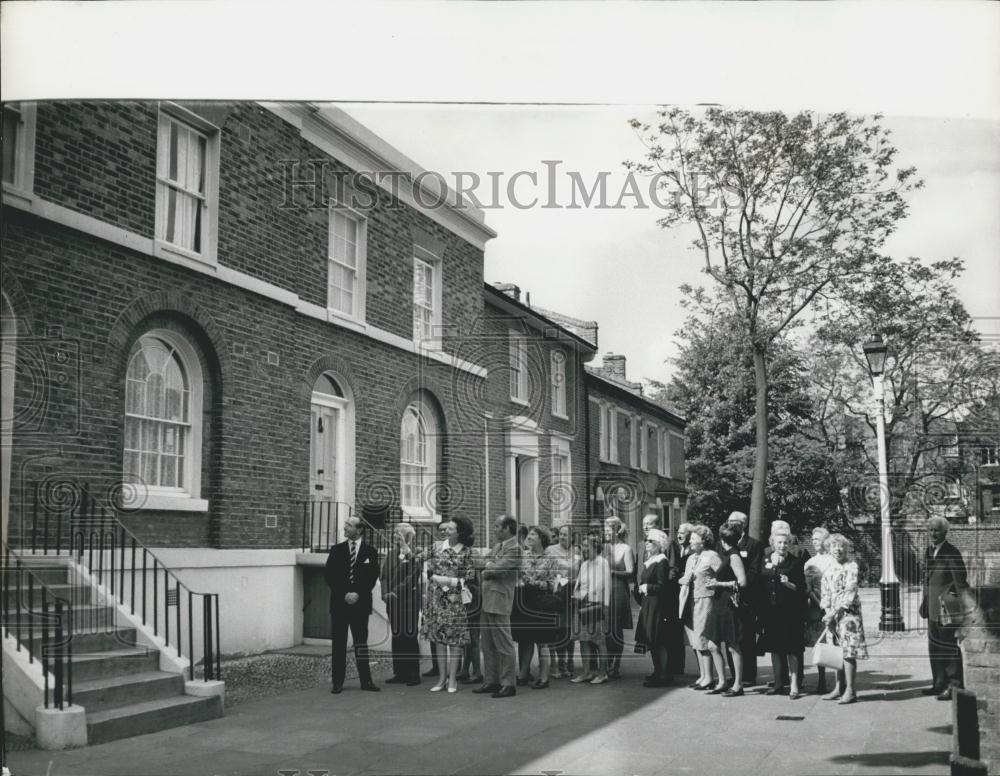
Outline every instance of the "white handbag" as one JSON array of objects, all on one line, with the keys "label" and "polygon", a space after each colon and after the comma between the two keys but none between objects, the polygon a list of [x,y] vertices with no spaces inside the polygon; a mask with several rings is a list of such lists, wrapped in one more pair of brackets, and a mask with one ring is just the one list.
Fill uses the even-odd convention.
[{"label": "white handbag", "polygon": [[832,635],[829,629],[825,629],[813,647],[812,662],[814,666],[828,668],[832,670],[839,671],[843,669],[843,651],[840,646],[832,643],[830,637]]}]

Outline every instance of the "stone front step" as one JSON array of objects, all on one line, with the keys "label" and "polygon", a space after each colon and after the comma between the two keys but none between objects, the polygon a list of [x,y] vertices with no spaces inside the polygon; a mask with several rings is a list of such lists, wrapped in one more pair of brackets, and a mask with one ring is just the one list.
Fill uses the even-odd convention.
[{"label": "stone front step", "polygon": [[89,720],[94,713],[114,708],[168,698],[184,696],[184,678],[181,674],[153,671],[147,672],[118,675],[74,683],[73,694],[73,703],[82,706],[86,709]]},{"label": "stone front step", "polygon": [[176,697],[137,703],[87,714],[88,744],[96,744],[222,717],[222,703],[220,697],[185,696]]},{"label": "stone front step", "polygon": [[[97,652],[103,652],[136,646],[136,628],[93,628],[77,627],[72,634],[72,649],[74,654],[81,654]],[[12,622],[9,629],[12,635],[22,633],[24,641],[30,637],[34,642],[41,643],[42,632],[38,627],[23,623],[20,632]]]},{"label": "stone front step", "polygon": [[73,683],[127,674],[134,674],[155,671],[159,668],[159,651],[137,647],[125,648],[84,654],[74,654],[72,658]]}]

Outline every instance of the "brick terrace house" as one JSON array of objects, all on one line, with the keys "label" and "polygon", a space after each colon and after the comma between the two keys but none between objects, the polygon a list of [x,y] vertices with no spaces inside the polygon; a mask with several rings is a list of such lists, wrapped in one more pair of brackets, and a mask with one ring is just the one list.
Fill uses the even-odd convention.
[{"label": "brick terrace house", "polygon": [[[486,369],[463,358],[464,337],[483,316],[483,245],[494,236],[478,210],[444,205],[411,183],[418,167],[344,113],[305,104],[122,102],[4,104],[3,233],[4,406],[11,409],[3,446],[4,537],[21,542],[38,507],[53,520],[82,487],[193,587],[220,592],[222,652],[256,651],[289,645],[328,627],[318,565],[324,558],[301,551],[330,542],[338,529],[317,521],[309,499],[325,502],[325,517],[395,505],[405,519],[434,523],[458,507],[482,516],[485,506],[482,416]],[[391,182],[361,190],[343,177],[354,170],[392,172]]]},{"label": "brick terrace house", "polygon": [[[628,520],[635,540],[642,514],[653,509],[675,526],[684,510],[682,419],[643,398],[639,387],[625,380],[623,356],[591,371],[584,365],[597,354],[597,325],[530,306],[515,287],[484,285],[484,246],[493,236],[481,212],[420,183],[420,167],[339,110],[298,103],[61,102],[4,106],[3,254],[4,400],[3,488],[5,541],[23,544],[41,516],[55,524],[72,519],[80,499],[103,506],[188,585],[220,595],[222,652],[258,652],[329,634],[321,566],[346,514],[359,513],[376,526],[407,519],[427,530],[454,513],[471,517],[484,544],[491,517],[506,511],[531,524],[581,523],[616,511]],[[375,182],[351,177],[356,172],[383,173]]]},{"label": "brick terrace house", "polygon": [[626,379],[626,356],[608,353],[603,356],[601,367],[586,367],[587,394],[590,406],[589,436],[590,440],[591,495],[596,503],[595,515],[618,515],[629,529],[629,542],[641,556],[641,521],[644,514],[655,513],[661,517],[661,524],[674,533],[686,514],[686,496],[684,466],[684,418],[644,398],[642,386]]},{"label": "brick terrace house", "polygon": [[485,316],[481,329],[490,357],[488,369],[487,392],[490,462],[490,514],[508,513],[524,524],[554,527],[569,523],[585,524],[589,511],[587,496],[590,471],[587,467],[589,438],[585,432],[588,421],[584,364],[596,355],[596,324],[583,331],[557,321],[555,314],[534,308],[521,299],[519,287],[512,284],[485,285]]}]

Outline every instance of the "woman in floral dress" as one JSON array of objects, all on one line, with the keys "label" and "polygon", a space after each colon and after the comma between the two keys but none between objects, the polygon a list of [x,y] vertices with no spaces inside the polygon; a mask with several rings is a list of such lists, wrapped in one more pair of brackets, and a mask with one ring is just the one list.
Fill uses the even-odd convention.
[{"label": "woman in floral dress", "polygon": [[822,697],[827,700],[839,699],[840,704],[855,703],[855,680],[857,668],[857,659],[868,659],[868,654],[864,631],[860,598],[858,592],[859,570],[856,562],[848,561],[849,541],[842,534],[833,534],[826,541],[827,550],[834,562],[825,572],[822,581],[822,605],[826,613],[823,619],[825,625],[834,635],[843,652],[844,669],[838,673],[837,684],[833,691]]},{"label": "woman in floral dress", "polygon": [[473,525],[467,518],[456,517],[442,529],[447,538],[445,544],[435,544],[427,562],[428,586],[420,634],[424,638],[437,644],[439,648],[439,659],[444,669],[440,681],[430,690],[437,693],[447,687],[449,693],[457,692],[457,673],[464,646],[471,642],[462,590],[475,578],[470,547],[473,541]]}]

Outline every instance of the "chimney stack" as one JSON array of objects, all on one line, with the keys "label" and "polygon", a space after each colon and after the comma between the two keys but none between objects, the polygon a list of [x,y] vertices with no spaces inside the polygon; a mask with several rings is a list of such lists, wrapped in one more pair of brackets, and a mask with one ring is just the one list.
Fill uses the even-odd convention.
[{"label": "chimney stack", "polygon": [[603,371],[607,374],[623,381],[626,381],[626,356],[612,353],[606,353],[603,357]]},{"label": "chimney stack", "polygon": [[510,283],[496,282],[492,284],[497,290],[519,302],[521,289],[516,284]]}]

